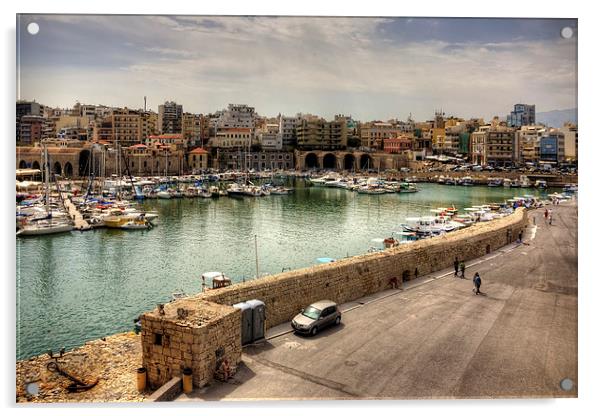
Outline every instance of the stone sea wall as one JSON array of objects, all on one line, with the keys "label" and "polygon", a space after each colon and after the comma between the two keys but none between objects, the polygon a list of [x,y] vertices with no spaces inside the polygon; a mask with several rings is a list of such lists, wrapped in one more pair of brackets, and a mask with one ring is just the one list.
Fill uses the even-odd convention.
[{"label": "stone sea wall", "polygon": [[230,305],[253,299],[259,299],[266,304],[266,328],[290,321],[304,306],[322,299],[330,299],[340,304],[390,288],[394,281],[402,282],[452,266],[455,258],[465,261],[480,257],[518,239],[518,235],[527,225],[527,213],[524,208],[520,208],[510,215],[493,221],[480,223],[459,231],[374,253],[355,256],[327,264],[282,273],[206,292],[165,305],[164,314],[157,309],[142,316],[142,341],[143,365],[147,370],[149,385],[156,388],[175,376],[180,376],[184,368],[192,368],[194,385],[201,386],[211,382],[222,361],[227,360],[234,369],[241,358],[241,312]]},{"label": "stone sea wall", "polygon": [[392,279],[396,279],[400,282],[452,266],[456,256],[460,260],[468,260],[482,256],[509,243],[518,239],[519,232],[526,226],[527,220],[526,210],[520,208],[513,214],[497,220],[477,224],[465,229],[434,238],[421,240],[411,244],[406,244],[380,252],[355,256],[330,263],[282,273],[247,282],[236,284],[226,288],[208,291],[196,296],[200,299],[217,303],[231,305],[251,299],[259,299],[266,304],[266,326],[269,328],[289,320],[302,308],[313,302],[323,299],[329,299],[339,303],[347,302],[391,287]]}]

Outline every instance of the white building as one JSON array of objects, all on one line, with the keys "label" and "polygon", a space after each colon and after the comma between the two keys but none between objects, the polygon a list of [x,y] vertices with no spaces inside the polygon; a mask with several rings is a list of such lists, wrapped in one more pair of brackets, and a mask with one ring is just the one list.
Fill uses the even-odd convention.
[{"label": "white building", "polygon": [[255,108],[244,104],[229,104],[227,109],[222,111],[219,118],[216,123],[216,129],[239,128],[253,129],[255,127],[256,117]]},{"label": "white building", "polygon": [[296,131],[297,127],[301,124],[301,117],[288,117],[279,115],[279,128],[282,138],[282,146],[289,148],[295,147],[296,143]]},{"label": "white building", "polygon": [[570,160],[572,161],[577,160],[578,156],[578,129],[577,125],[570,123],[565,123],[562,128],[557,129],[564,134],[564,156],[566,160]]},{"label": "white building", "polygon": [[257,140],[260,144],[263,150],[281,150],[283,146],[283,136],[280,129],[280,124],[272,124],[266,123],[262,128],[257,130],[256,133]]}]

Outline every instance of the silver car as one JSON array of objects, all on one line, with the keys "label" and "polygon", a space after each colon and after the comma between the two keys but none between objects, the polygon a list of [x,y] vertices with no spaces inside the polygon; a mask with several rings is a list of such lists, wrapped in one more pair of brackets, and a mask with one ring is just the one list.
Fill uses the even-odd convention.
[{"label": "silver car", "polygon": [[303,309],[299,314],[295,316],[291,322],[292,329],[296,332],[313,335],[316,335],[318,331],[328,326],[341,324],[341,314],[335,302],[327,300],[321,300],[323,301],[316,302]]}]

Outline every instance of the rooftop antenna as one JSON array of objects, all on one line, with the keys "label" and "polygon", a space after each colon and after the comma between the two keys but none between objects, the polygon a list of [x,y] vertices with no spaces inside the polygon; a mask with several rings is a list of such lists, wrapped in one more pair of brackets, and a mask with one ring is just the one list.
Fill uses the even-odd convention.
[{"label": "rooftop antenna", "polygon": [[146,104],[147,98],[148,97],[144,96],[144,112],[146,112]]}]

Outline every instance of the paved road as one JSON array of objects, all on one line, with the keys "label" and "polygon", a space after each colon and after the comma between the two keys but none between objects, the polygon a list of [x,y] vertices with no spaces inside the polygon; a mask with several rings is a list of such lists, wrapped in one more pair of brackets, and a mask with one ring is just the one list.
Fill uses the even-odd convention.
[{"label": "paved road", "polygon": [[[288,333],[271,339],[261,345],[245,347],[242,364],[235,378],[227,383],[216,383],[177,400],[355,399],[361,398],[398,399],[433,398],[545,397],[577,397],[577,206],[573,203],[554,207],[554,222],[552,226],[544,223],[542,209],[529,214],[536,217],[536,226],[531,225],[524,236],[525,244],[509,246],[467,268],[467,277],[479,271],[483,280],[483,296],[473,295],[471,278],[464,280],[448,275],[396,293],[345,312],[341,326],[326,330],[312,338]],[[567,392],[560,389],[560,381],[567,377],[574,381],[574,388]]]}]

